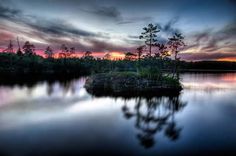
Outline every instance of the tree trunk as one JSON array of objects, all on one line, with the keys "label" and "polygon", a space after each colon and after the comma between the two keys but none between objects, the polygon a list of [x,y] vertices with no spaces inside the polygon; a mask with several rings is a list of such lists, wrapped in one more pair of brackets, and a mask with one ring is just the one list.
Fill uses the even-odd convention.
[{"label": "tree trunk", "polygon": [[175,55],[175,63],[174,74],[177,79],[179,79],[179,76],[177,72],[178,72],[177,70],[178,68],[178,64],[177,53],[178,53],[176,48]]},{"label": "tree trunk", "polygon": [[149,48],[150,56],[151,58],[151,52],[152,40],[152,35],[150,31],[150,43]]}]

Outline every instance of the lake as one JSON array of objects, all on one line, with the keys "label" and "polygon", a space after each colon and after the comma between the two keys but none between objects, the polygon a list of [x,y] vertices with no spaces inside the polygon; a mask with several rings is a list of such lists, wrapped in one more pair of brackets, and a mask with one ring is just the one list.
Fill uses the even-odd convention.
[{"label": "lake", "polygon": [[181,81],[184,88],[179,96],[175,96],[123,98],[119,97],[96,97],[87,93],[83,86],[86,79],[85,77],[64,82],[58,81],[51,82],[43,81],[28,85],[26,84],[16,85],[0,85],[0,155],[21,156],[40,156],[96,154],[97,155],[191,155],[207,155],[219,154],[236,155],[236,73],[187,73],[181,75]]}]

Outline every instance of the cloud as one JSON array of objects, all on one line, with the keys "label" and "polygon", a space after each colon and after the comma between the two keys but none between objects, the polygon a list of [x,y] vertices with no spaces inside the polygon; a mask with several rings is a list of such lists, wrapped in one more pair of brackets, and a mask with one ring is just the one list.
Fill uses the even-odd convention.
[{"label": "cloud", "polygon": [[[199,60],[204,59],[213,60],[217,59],[224,58],[236,57],[236,22],[235,20],[227,24],[222,28],[220,30],[214,31],[212,30],[214,29],[208,29],[201,32],[197,32],[189,36],[189,40],[191,40],[191,41],[186,48],[183,55],[185,59],[195,60]],[[195,51],[194,53],[191,51]]]},{"label": "cloud", "polygon": [[21,15],[21,11],[16,9],[12,9],[6,6],[5,7],[1,1],[0,6],[0,18],[8,19],[10,20],[15,19],[19,16]]},{"label": "cloud", "polygon": [[142,17],[128,17],[124,18],[118,22],[116,23],[120,25],[127,24],[135,23],[142,22],[149,23],[154,20],[153,19],[153,18],[149,16],[146,16]]},{"label": "cloud", "polygon": [[109,18],[113,20],[122,20],[121,13],[116,7],[110,6],[109,7],[105,6],[97,6],[95,9],[94,7],[92,11],[87,11],[90,12],[96,15],[100,16],[104,18]]},{"label": "cloud", "polygon": [[181,58],[187,60],[197,61],[206,60],[217,60],[226,58],[228,59],[233,58],[231,59],[236,59],[236,53],[226,52],[228,53],[188,53],[180,54]]},{"label": "cloud", "polygon": [[[8,27],[9,23],[2,21],[0,25],[6,29],[6,34],[11,34],[10,37],[18,34],[14,34],[14,32],[18,32],[20,34],[26,35],[34,41],[36,40],[45,43],[52,44],[56,45],[64,43],[73,46],[82,50],[104,51],[109,50],[111,51],[116,50],[123,50],[127,49],[125,45],[119,45],[110,41],[111,38],[109,33],[96,32],[92,32],[80,29],[63,20],[59,19],[43,19],[36,16],[30,16],[26,15],[20,10],[14,9],[1,5],[0,6],[0,19],[4,19],[6,21],[12,21],[14,24],[14,29],[17,29],[11,32],[12,28]],[[118,18],[120,13],[113,8],[107,9],[109,8],[102,8],[107,11],[97,10],[97,14],[104,16],[108,16]],[[7,35],[5,35],[0,37],[3,41],[3,37]]]},{"label": "cloud", "polygon": [[[140,44],[135,37],[123,36],[115,36],[108,33],[87,31],[74,26],[66,21],[61,19],[43,18],[36,16],[26,14],[22,11],[17,9],[12,9],[6,6],[0,5],[0,19],[4,19],[6,21],[10,21],[14,23],[13,25],[10,23],[2,21],[0,24],[0,28],[2,26],[10,33],[12,33],[12,36],[22,34],[24,40],[29,40],[35,42],[36,46],[40,49],[44,48],[46,43],[57,47],[64,43],[82,51],[86,50],[97,51],[126,51],[134,49],[137,44]],[[117,22],[121,22],[125,20],[124,19],[119,11],[114,7],[97,7],[96,5],[96,9],[91,13],[101,16],[103,18],[109,18],[113,19]],[[133,17],[133,18],[125,19],[131,23],[146,20],[150,20],[150,17]],[[117,42],[123,42],[121,43]]]},{"label": "cloud", "polygon": [[26,21],[23,22],[32,28],[50,35],[62,36],[75,35],[88,37],[89,36],[94,36],[97,34],[80,29],[76,28],[62,20],[43,20],[37,19],[36,22]]},{"label": "cloud", "polygon": [[224,34],[231,38],[236,38],[236,18],[235,20],[228,24],[220,31],[218,32]]},{"label": "cloud", "polygon": [[0,5],[0,18],[2,18],[8,20],[14,21],[14,22],[26,25],[32,28],[33,29],[43,32],[47,34],[56,35],[66,35],[70,34],[82,36],[93,36],[96,34],[80,29],[76,28],[62,20],[54,19],[47,20],[34,16],[32,16],[24,15],[22,11],[16,9],[12,9],[2,5]]},{"label": "cloud", "polygon": [[118,8],[114,6],[105,6],[95,5],[89,9],[86,10],[82,9],[84,11],[92,14],[96,16],[96,18],[101,18],[101,19],[106,21],[110,20],[115,23],[120,25],[127,24],[135,23],[140,22],[149,22],[153,20],[153,18],[149,16],[147,16],[141,17],[143,16],[128,17],[124,16]]},{"label": "cloud", "polygon": [[175,24],[179,21],[179,17],[175,17],[171,19],[166,23],[164,24],[157,23],[155,24],[159,27],[157,28],[161,30],[160,31],[168,35],[173,35],[175,33],[180,33],[180,30],[175,27]]},{"label": "cloud", "polygon": [[200,43],[200,41],[207,41],[209,38],[211,30],[210,32],[210,30],[206,30],[206,31],[201,32],[193,35],[194,39],[195,37],[195,42]]}]

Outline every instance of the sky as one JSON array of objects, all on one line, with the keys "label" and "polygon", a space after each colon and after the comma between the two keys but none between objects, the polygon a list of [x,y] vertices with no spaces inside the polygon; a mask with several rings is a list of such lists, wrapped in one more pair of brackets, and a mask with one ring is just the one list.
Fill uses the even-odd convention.
[{"label": "sky", "polygon": [[52,47],[56,52],[63,43],[70,47],[75,47],[77,52],[91,51],[101,56],[105,53],[122,53],[128,51],[135,52],[136,48],[145,43],[138,38],[144,27],[151,23],[156,24],[161,31],[157,34],[160,42],[171,36],[176,32],[181,32],[185,38],[186,47],[181,53],[181,58],[189,61],[208,60],[217,60],[236,61],[236,0],[141,0],[34,0],[0,0],[0,49],[6,48],[10,39],[17,48],[16,37],[19,37],[21,46],[25,41],[29,41],[35,45],[37,51],[41,52],[48,46]]}]

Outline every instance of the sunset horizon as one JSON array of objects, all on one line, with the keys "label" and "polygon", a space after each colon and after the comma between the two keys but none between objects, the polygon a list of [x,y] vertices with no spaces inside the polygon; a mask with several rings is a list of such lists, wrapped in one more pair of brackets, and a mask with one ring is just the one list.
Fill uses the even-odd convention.
[{"label": "sunset horizon", "polygon": [[[188,61],[203,61],[207,60],[218,61],[236,61],[236,44],[235,17],[236,4],[234,0],[218,1],[213,1],[209,0],[205,1],[191,1],[183,0],[176,2],[174,7],[170,0],[164,1],[151,1],[147,3],[140,1],[135,2],[131,0],[126,3],[114,1],[95,1],[91,0],[87,1],[82,0],[78,1],[74,0],[66,1],[45,0],[34,2],[26,0],[9,0],[0,0],[0,30],[0,48],[1,52],[8,47],[10,39],[15,49],[19,48],[16,39],[18,36],[21,47],[27,40],[35,45],[37,54],[43,55],[42,53],[49,45],[56,53],[60,52],[60,47],[63,43],[69,47],[74,47],[76,52],[81,52],[90,51],[95,53],[100,56],[104,55],[108,52],[117,52],[121,54],[128,52],[136,53],[136,48],[144,43],[139,38],[142,28],[147,24],[152,23],[157,26],[160,31],[157,35],[158,40],[162,43],[166,41],[165,38],[171,37],[175,32],[180,32],[185,36],[186,47],[180,54],[182,59]],[[139,11],[144,9],[145,12]]]}]

